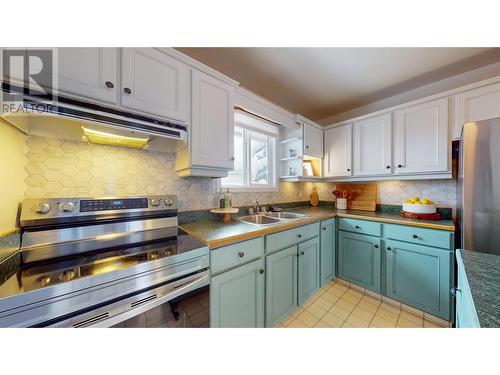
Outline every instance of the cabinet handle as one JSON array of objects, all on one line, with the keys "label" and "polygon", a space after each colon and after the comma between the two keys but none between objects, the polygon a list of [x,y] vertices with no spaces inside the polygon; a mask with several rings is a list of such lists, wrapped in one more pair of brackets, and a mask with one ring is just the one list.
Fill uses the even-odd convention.
[{"label": "cabinet handle", "polygon": [[459,289],[455,287],[454,287],[450,289],[450,295],[452,296],[456,296],[457,292],[461,293],[461,289]]},{"label": "cabinet handle", "polygon": [[323,231],[324,230],[328,229],[326,227],[322,227]]},{"label": "cabinet handle", "polygon": [[132,91],[131,90],[130,88],[125,87],[124,90],[125,93],[129,95],[130,95]]},{"label": "cabinet handle", "polygon": [[112,82],[108,81],[105,82],[106,87],[110,88],[114,88],[114,84]]},{"label": "cabinet handle", "polygon": [[419,238],[418,237],[415,233],[412,237],[415,239]]},{"label": "cabinet handle", "polygon": [[391,168],[388,164],[386,167],[386,169],[390,169]]},{"label": "cabinet handle", "polygon": [[261,274],[265,273],[264,272],[264,269],[260,269],[259,272]]},{"label": "cabinet handle", "polygon": [[301,250],[300,255],[304,255],[305,254],[303,250],[302,252]]},{"label": "cabinet handle", "polygon": [[402,168],[403,166],[400,164],[398,164],[398,168]]},{"label": "cabinet handle", "polygon": [[379,245],[374,245],[375,248],[379,248]]},{"label": "cabinet handle", "polygon": [[240,258],[243,258],[245,254],[244,252],[239,252],[238,254]]},{"label": "cabinet handle", "polygon": [[301,236],[303,235],[299,234],[297,236],[299,239],[303,237]]},{"label": "cabinet handle", "polygon": [[387,250],[390,251],[393,249],[391,247],[387,247]]}]

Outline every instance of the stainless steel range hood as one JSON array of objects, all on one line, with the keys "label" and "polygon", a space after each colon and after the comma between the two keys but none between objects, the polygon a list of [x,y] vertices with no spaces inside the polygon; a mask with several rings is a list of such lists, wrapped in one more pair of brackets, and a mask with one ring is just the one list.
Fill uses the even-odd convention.
[{"label": "stainless steel range hood", "polygon": [[[187,129],[185,125],[175,123],[143,115],[63,97],[58,97],[57,102],[52,105],[48,105],[38,99],[23,94],[17,105],[17,111],[3,112],[0,117],[29,135],[57,138],[68,140],[96,143],[164,152],[174,152],[179,147],[185,146],[187,139]],[[4,85],[1,90],[13,92],[22,92],[22,88]]]}]

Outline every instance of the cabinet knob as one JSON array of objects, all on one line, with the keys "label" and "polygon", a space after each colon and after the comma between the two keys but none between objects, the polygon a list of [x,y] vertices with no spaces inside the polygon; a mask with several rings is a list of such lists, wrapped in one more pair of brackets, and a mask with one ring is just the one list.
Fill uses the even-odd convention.
[{"label": "cabinet knob", "polygon": [[387,247],[387,250],[390,251],[393,249],[391,247]]},{"label": "cabinet knob", "polygon": [[324,230],[328,229],[326,227],[322,227],[323,231]]},{"label": "cabinet knob", "polygon": [[306,149],[309,149],[309,145],[306,145]]},{"label": "cabinet knob", "polygon": [[125,93],[129,95],[130,95],[132,91],[131,90],[130,88],[125,87],[124,90]]},{"label": "cabinet knob", "polygon": [[105,82],[106,87],[110,88],[114,88],[114,84],[112,82],[108,81]]},{"label": "cabinet knob", "polygon": [[379,245],[374,245],[374,248],[379,248]]},{"label": "cabinet knob", "polygon": [[400,164],[399,163],[397,167],[399,168],[401,168],[404,167]]},{"label": "cabinet knob", "polygon": [[457,292],[461,293],[461,289],[459,289],[455,287],[454,287],[450,289],[450,295],[452,296],[456,296]]},{"label": "cabinet knob", "polygon": [[301,236],[303,235],[299,234],[297,236],[299,239],[303,237]]},{"label": "cabinet knob", "polygon": [[350,172],[350,168],[348,168],[347,171]]},{"label": "cabinet knob", "polygon": [[265,273],[264,272],[264,269],[260,269],[259,272],[261,274]]},{"label": "cabinet knob", "polygon": [[240,258],[243,258],[245,254],[244,252],[239,252],[238,254]]},{"label": "cabinet knob", "polygon": [[415,233],[412,237],[415,239],[419,238],[418,237]]},{"label": "cabinet knob", "polygon": [[235,157],[233,155],[231,158],[231,161],[234,161],[235,159]]},{"label": "cabinet knob", "polygon": [[360,228],[357,224],[355,227],[356,229],[360,229]]},{"label": "cabinet knob", "polygon": [[300,255],[304,255],[305,254],[303,250],[302,252],[301,250]]},{"label": "cabinet knob", "polygon": [[386,169],[390,169],[391,168],[388,164],[386,167]]}]

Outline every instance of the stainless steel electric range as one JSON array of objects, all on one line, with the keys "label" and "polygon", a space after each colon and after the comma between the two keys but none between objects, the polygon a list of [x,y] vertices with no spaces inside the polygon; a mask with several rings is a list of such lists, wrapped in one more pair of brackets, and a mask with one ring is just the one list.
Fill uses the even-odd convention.
[{"label": "stainless steel electric range", "polygon": [[11,275],[8,283],[0,288],[0,327],[81,327],[148,326],[147,314],[154,309],[169,310],[174,318],[179,318],[178,304],[184,297],[194,295],[200,291],[206,293],[209,283],[209,258],[207,246],[178,228],[177,213],[177,201],[175,196],[148,196],[150,197],[32,199],[24,201],[21,209],[22,243],[21,248],[22,262],[19,268]]}]

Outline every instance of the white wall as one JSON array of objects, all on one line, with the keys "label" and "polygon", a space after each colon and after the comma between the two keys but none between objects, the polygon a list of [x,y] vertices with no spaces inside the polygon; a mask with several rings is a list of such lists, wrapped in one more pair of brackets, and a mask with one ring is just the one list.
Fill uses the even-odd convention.
[{"label": "white wall", "polygon": [[25,155],[26,150],[25,137],[22,133],[12,126],[0,119],[0,195],[1,199],[0,204],[0,235],[15,228],[17,225],[16,221],[18,210],[18,204],[22,201],[26,188],[25,179],[27,175],[25,168],[27,162]]}]

